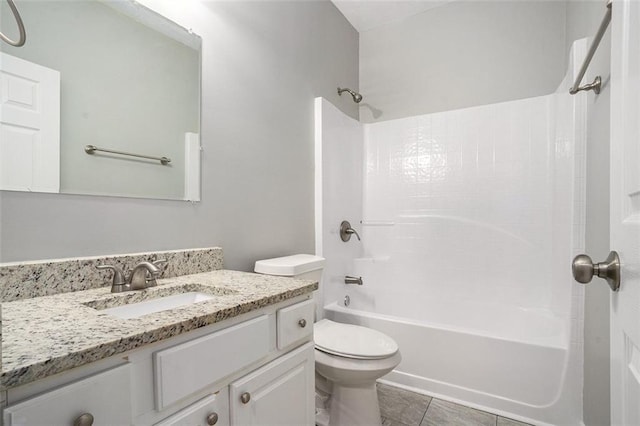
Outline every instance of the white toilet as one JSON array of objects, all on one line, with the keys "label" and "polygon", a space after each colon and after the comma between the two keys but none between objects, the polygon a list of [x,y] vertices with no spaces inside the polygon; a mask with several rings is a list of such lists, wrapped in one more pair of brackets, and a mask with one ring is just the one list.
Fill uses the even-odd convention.
[{"label": "white toilet", "polygon": [[[376,389],[376,380],[394,369],[401,362],[401,356],[395,341],[381,332],[365,327],[335,322],[324,318],[314,325],[315,358],[316,372],[316,387],[320,393],[330,394],[329,404],[330,408],[329,426],[361,426],[381,425],[380,413]],[[255,265],[255,272],[265,274],[320,280],[324,263],[323,257],[302,254],[258,261]]]}]

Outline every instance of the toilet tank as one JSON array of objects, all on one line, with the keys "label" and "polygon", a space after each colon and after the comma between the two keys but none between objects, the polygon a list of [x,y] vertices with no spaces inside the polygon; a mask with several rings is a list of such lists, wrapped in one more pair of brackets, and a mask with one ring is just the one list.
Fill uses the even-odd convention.
[{"label": "toilet tank", "polygon": [[281,276],[291,277],[301,279],[311,279],[319,282],[325,262],[325,259],[319,256],[304,254],[297,254],[295,255],[256,261],[254,271],[261,274]]}]

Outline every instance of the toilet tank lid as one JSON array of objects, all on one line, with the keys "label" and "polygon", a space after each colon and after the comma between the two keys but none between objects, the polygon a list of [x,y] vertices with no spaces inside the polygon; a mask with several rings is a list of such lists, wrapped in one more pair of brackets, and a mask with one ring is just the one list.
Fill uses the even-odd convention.
[{"label": "toilet tank lid", "polygon": [[297,254],[294,255],[269,259],[257,261],[255,264],[254,271],[262,274],[284,276],[294,276],[323,268],[326,260],[322,257],[306,254]]}]

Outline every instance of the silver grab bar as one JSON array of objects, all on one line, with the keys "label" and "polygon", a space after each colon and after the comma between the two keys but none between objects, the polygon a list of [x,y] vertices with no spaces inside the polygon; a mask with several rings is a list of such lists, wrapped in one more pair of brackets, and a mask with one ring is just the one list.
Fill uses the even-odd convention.
[{"label": "silver grab bar", "polygon": [[607,10],[588,52],[584,60],[581,68],[572,87],[570,88],[569,93],[573,95],[581,91],[593,90],[596,94],[600,94],[601,84],[601,77],[597,76],[592,83],[586,84],[580,87],[580,84],[594,55],[605,32],[611,20],[612,10],[612,0],[609,0],[606,5]]},{"label": "silver grab bar", "polygon": [[122,155],[148,159],[160,161],[161,165],[166,165],[170,163],[171,159],[167,157],[158,157],[132,153],[114,150],[99,148],[93,145],[86,145],[84,149],[87,154],[93,154],[96,152],[104,152]]},{"label": "silver grab bar", "polygon": [[13,14],[17,24],[19,32],[19,40],[15,41],[6,36],[0,31],[0,39],[11,45],[16,47],[20,47],[24,45],[26,41],[26,33],[25,29],[24,24],[17,8],[13,0],[6,0]]}]

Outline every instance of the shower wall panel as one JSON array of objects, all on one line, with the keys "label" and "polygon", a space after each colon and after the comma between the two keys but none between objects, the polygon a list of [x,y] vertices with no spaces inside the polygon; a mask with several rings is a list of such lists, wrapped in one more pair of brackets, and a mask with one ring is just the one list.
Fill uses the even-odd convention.
[{"label": "shower wall panel", "polygon": [[[363,163],[363,133],[362,124],[346,115],[324,98],[315,98],[315,157],[316,161],[315,176],[315,198],[316,254],[325,257],[326,263],[320,288],[321,300],[334,300],[344,297],[345,284],[344,279],[345,275],[354,275],[353,259],[362,256],[362,243],[354,236],[347,242],[342,241],[339,234],[339,228],[342,220],[348,220],[357,231],[361,232]],[[319,319],[323,316],[321,308],[325,303],[317,303],[317,315]]]},{"label": "shower wall panel", "polygon": [[[505,305],[525,309],[550,309],[552,302],[552,270],[545,267],[551,260],[553,241],[552,222],[555,164],[554,95],[395,120],[367,125],[365,138],[364,231],[365,258],[381,267],[365,279],[389,297],[377,293],[376,300],[403,300],[425,306],[467,301],[486,306]],[[363,267],[365,273],[373,268]]]}]

